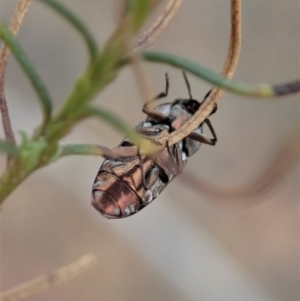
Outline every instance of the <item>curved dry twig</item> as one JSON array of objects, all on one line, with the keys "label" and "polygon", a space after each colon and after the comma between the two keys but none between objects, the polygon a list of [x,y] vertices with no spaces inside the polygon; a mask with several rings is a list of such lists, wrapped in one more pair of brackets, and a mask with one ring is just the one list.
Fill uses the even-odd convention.
[{"label": "curved dry twig", "polygon": [[159,17],[155,21],[143,34],[137,41],[136,45],[135,45],[131,54],[131,59],[134,72],[137,81],[141,83],[138,87],[140,87],[142,98],[148,102],[152,102],[153,92],[152,83],[149,75],[148,74],[147,70],[144,66],[142,61],[137,53],[142,51],[149,47],[162,33],[170,23],[176,14],[181,5],[184,0],[170,0]]},{"label": "curved dry twig", "polygon": [[[268,165],[266,165],[260,174],[254,177],[250,183],[240,187],[226,188],[222,188],[215,185],[211,184],[200,178],[190,171],[186,170],[184,171],[184,175],[180,180],[192,188],[204,193],[213,199],[239,201],[239,204],[244,204],[241,199],[246,199],[258,197],[269,192],[287,175],[289,170],[293,167],[296,161],[299,160],[299,132],[297,131],[291,134],[287,140],[275,155]],[[249,205],[249,202],[245,203]]]},{"label": "curved dry twig", "polygon": [[76,261],[67,266],[62,267],[51,273],[52,274],[42,276],[20,285],[12,290],[7,292],[0,295],[0,301],[17,301],[26,299],[41,291],[46,289],[54,285],[57,285],[69,280],[74,277],[82,273],[86,269],[95,261],[96,257],[94,254],[87,254]]},{"label": "curved dry twig", "polygon": [[182,0],[170,0],[166,6],[161,14],[149,28],[144,32],[140,38],[138,38],[137,42],[133,49],[134,52],[139,52],[146,49],[147,48],[159,37],[169,24],[171,22],[182,3],[184,1]]},{"label": "curved dry twig", "polygon": [[[4,44],[0,52],[0,109],[2,116],[2,122],[5,136],[6,140],[10,141],[15,144],[15,139],[11,124],[7,103],[4,90],[4,85],[5,71],[10,52],[10,49]],[[10,22],[9,28],[13,35],[16,36],[21,26],[22,22],[32,0],[20,0]]]},{"label": "curved dry twig", "polygon": [[[21,26],[26,13],[27,13],[31,0],[20,0],[12,17],[9,25],[9,29],[14,36],[16,36]],[[2,46],[0,57],[1,57],[0,70],[1,74],[4,70],[1,68],[5,68],[10,52],[10,48],[5,45]]]},{"label": "curved dry twig", "polygon": [[[229,48],[227,56],[222,72],[221,72],[223,76],[229,79],[233,76],[238,60],[240,52],[241,44],[241,0],[231,0],[231,31]],[[219,88],[213,88],[210,94],[203,103],[197,112],[179,129],[170,134],[168,142],[170,146],[177,143],[186,137],[204,121],[209,115],[212,111],[215,105],[219,100],[223,94],[223,90]]]}]

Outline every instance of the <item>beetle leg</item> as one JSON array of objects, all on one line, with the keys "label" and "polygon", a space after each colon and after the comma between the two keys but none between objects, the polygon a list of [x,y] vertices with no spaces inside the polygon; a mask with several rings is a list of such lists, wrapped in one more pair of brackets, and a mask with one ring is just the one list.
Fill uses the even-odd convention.
[{"label": "beetle leg", "polygon": [[[176,171],[176,174],[178,174],[182,172],[184,166],[182,157],[182,153],[178,144],[176,144],[170,147],[169,144],[168,140],[166,146],[171,159]],[[173,149],[170,148],[172,147]]]},{"label": "beetle leg", "polygon": [[[150,189],[153,184],[153,175],[156,173],[155,172],[153,169],[152,171],[151,169],[148,181],[146,180],[144,167],[142,159],[140,152],[138,152],[139,162],[141,173],[141,175],[143,186],[146,191]],[[157,176],[158,178],[158,174],[157,172]],[[154,174],[153,173],[153,171],[154,171]]]},{"label": "beetle leg", "polygon": [[152,167],[148,172],[147,179],[146,179],[144,166],[143,163],[140,153],[138,155],[140,163],[141,175],[142,179],[143,187],[146,191],[150,189],[157,180],[159,176],[159,168],[155,166]]},{"label": "beetle leg", "polygon": [[188,79],[184,70],[182,70],[183,76],[188,90],[189,98],[192,99],[192,97],[190,85]]},{"label": "beetle leg", "polygon": [[[214,107],[211,113],[210,114],[210,115],[214,114],[217,110],[218,108],[216,103],[214,103]],[[213,89],[209,90],[209,91],[205,96],[203,99],[204,100],[200,103],[200,107],[201,105],[204,101],[210,94],[212,90]]]},{"label": "beetle leg", "polygon": [[138,149],[138,151],[139,163],[141,171],[141,174],[143,186],[145,190],[148,190],[147,183],[146,185],[145,175],[143,163],[141,155],[139,151]]},{"label": "beetle leg", "polygon": [[159,112],[153,111],[150,107],[149,109],[149,105],[157,100],[168,96],[169,86],[169,78],[167,72],[165,75],[166,84],[165,91],[160,93],[155,97],[154,98],[147,101],[144,105],[142,111],[149,116],[159,120],[168,120],[169,118],[169,116]]},{"label": "beetle leg", "polygon": [[182,156],[182,152],[178,144],[175,144],[174,147],[174,156],[175,154],[174,158],[176,163],[176,167],[177,173],[181,173],[183,169],[184,165]]},{"label": "beetle leg", "polygon": [[214,107],[212,111],[209,116],[210,116],[216,112],[218,108],[217,104],[215,102]]},{"label": "beetle leg", "polygon": [[[204,121],[207,125],[209,128],[212,134],[213,138],[212,141],[213,139],[214,143],[215,145],[217,141],[217,137],[213,127],[209,119],[205,119],[205,121]],[[217,110],[217,106],[216,106],[213,112],[213,113]]]},{"label": "beetle leg", "polygon": [[165,75],[166,86],[165,87],[165,91],[160,93],[152,100],[149,101],[154,101],[168,96],[169,86],[169,77],[167,72]]},{"label": "beetle leg", "polygon": [[[138,148],[138,154],[139,162],[141,173],[141,180],[143,184],[143,186],[145,190],[149,190],[157,179],[159,174],[158,170],[154,168],[152,168],[148,174],[148,170],[147,172],[147,180],[146,177],[145,172],[144,163],[142,159],[142,154],[141,156],[140,151]],[[135,128],[137,132],[147,137],[147,139],[156,144],[160,145],[162,145],[155,140],[155,135],[157,135],[161,134],[161,130],[157,131],[158,129],[151,127],[147,127],[139,126]],[[155,162],[157,155],[153,158]]]},{"label": "beetle leg", "polygon": [[205,119],[204,122],[206,123],[210,130],[212,134],[213,138],[208,138],[204,135],[199,133],[195,133],[193,132],[189,135],[189,139],[190,138],[197,141],[207,144],[211,145],[215,145],[217,141],[217,137],[213,127],[209,119]]}]

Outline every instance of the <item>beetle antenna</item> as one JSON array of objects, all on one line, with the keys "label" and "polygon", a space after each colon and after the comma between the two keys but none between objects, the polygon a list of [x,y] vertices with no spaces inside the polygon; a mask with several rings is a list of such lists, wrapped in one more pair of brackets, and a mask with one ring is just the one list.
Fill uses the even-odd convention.
[{"label": "beetle antenna", "polygon": [[184,79],[188,89],[189,98],[192,99],[192,97],[190,85],[186,75],[185,71],[181,71],[183,72]]}]

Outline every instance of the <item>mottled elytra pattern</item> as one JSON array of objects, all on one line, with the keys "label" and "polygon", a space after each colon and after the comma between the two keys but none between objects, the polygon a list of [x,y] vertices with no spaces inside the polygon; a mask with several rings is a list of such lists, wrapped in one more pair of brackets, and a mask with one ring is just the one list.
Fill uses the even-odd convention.
[{"label": "mottled elytra pattern", "polygon": [[[188,136],[178,143],[172,146],[166,147],[154,157],[140,155],[124,158],[108,159],[103,162],[97,175],[93,186],[92,195],[92,205],[104,216],[110,219],[119,218],[123,218],[134,214],[142,209],[154,200],[161,192],[182,170],[187,161],[187,158],[196,152],[202,143],[215,145],[217,138],[209,119],[206,119],[201,125]],[[178,99],[173,102],[161,104],[151,111],[145,106],[143,110],[148,116],[145,121],[136,126],[135,130],[142,135],[149,138],[154,142],[162,137],[166,137],[172,132],[181,127],[183,123],[193,115],[197,111],[201,104],[196,100],[192,98],[188,81],[184,73],[184,78],[188,87],[189,99]],[[211,131],[213,138],[204,137],[202,127],[205,122]],[[166,74],[166,91],[159,94],[156,99],[168,96],[169,80]],[[135,145],[126,137],[118,147],[126,147]]]}]

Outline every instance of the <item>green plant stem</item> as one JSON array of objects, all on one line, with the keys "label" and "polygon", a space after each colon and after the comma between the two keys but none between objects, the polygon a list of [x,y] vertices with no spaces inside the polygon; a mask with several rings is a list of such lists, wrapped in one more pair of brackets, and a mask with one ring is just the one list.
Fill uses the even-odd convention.
[{"label": "green plant stem", "polygon": [[23,172],[21,168],[20,167],[20,159],[18,158],[12,158],[9,162],[9,163],[6,170],[5,171],[1,176],[0,181],[0,208],[5,199],[9,196],[12,191],[30,175],[34,170]]},{"label": "green plant stem", "polygon": [[[50,120],[51,110],[51,101],[40,79],[17,43],[3,26],[0,26],[0,35],[10,48],[30,79],[41,99],[47,122],[35,130],[33,137],[29,140],[23,133],[23,142],[19,148],[19,157],[11,159],[6,170],[0,179],[0,204],[2,204],[5,198],[27,177],[36,170],[52,162],[59,157],[62,150],[59,145],[59,140],[70,132],[74,125],[83,119],[90,116],[96,116],[104,119],[112,124],[118,129],[135,138],[139,136],[127,128],[123,123],[107,112],[100,109],[88,107],[88,104],[97,93],[98,93],[114,79],[122,66],[121,61],[130,47],[130,42],[134,34],[142,24],[153,5],[157,0],[142,1],[138,0],[131,0],[132,7],[122,19],[115,31],[101,52],[97,53],[95,46],[86,33],[85,28],[78,26],[78,18],[73,18],[68,11],[61,12],[65,18],[68,18],[72,25],[85,30],[80,32],[89,40],[89,47],[90,51],[93,55],[86,70],[76,83],[74,88],[60,110]],[[49,3],[54,3],[54,1],[40,0]],[[84,151],[77,148],[75,151]],[[70,152],[70,148],[64,150]]]}]

